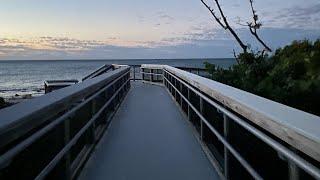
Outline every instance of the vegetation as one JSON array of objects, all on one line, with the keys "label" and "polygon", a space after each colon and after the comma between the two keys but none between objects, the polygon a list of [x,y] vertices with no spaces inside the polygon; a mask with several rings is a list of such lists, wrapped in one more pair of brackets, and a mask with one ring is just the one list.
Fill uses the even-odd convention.
[{"label": "vegetation", "polygon": [[254,8],[254,4],[253,0],[248,0],[249,5],[252,18],[251,22],[239,23],[237,24],[247,27],[252,37],[264,48],[259,51],[253,51],[247,43],[242,40],[230,23],[224,12],[219,0],[208,1],[206,0],[200,0],[210,13],[213,18],[220,26],[231,34],[243,51],[237,55],[234,50],[234,56],[238,63],[228,69],[224,69],[213,64],[206,63],[205,65],[212,79],[232,86],[267,98],[320,116],[320,39],[314,42],[306,40],[302,41],[295,41],[290,45],[276,50],[272,56],[268,56],[265,52],[272,52],[272,49],[259,37],[258,30],[262,29],[262,24],[256,10]]},{"label": "vegetation", "polygon": [[237,58],[238,63],[228,69],[224,69],[220,67],[207,63],[205,65],[212,79],[223,83],[264,97],[320,116],[320,38],[316,42],[311,42],[307,40],[299,41],[295,41],[291,44],[275,51],[274,55],[270,56],[259,53],[251,53],[245,52],[238,55]]},{"label": "vegetation", "polygon": [[1,97],[0,98],[0,109],[10,106],[11,104],[7,102]]},{"label": "vegetation", "polygon": [[0,109],[5,107],[6,103],[4,99],[0,97]]}]

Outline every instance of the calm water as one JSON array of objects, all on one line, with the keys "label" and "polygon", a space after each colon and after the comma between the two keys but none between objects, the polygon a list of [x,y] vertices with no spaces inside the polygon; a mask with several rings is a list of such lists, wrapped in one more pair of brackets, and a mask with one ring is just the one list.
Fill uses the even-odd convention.
[{"label": "calm water", "polygon": [[80,79],[104,64],[165,64],[174,66],[189,67],[204,67],[203,63],[206,61],[216,64],[223,67],[228,67],[234,63],[234,59],[210,59],[206,60],[184,59],[175,59],[171,60],[68,60],[46,61],[0,61],[0,97],[8,98],[16,94],[22,95],[27,94],[39,95],[43,94],[43,84],[44,80],[71,79]]}]

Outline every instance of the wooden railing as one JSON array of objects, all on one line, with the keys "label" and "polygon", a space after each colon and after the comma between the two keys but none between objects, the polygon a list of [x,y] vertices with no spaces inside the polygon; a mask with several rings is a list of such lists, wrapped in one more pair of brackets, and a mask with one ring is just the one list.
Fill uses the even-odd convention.
[{"label": "wooden railing", "polygon": [[172,97],[194,126],[196,132],[198,132],[199,139],[212,163],[220,173],[222,178],[231,179],[310,179],[308,178],[320,179],[320,117],[289,107],[255,95],[199,76],[176,68],[165,65],[141,65],[144,82],[158,83],[165,86]]}]

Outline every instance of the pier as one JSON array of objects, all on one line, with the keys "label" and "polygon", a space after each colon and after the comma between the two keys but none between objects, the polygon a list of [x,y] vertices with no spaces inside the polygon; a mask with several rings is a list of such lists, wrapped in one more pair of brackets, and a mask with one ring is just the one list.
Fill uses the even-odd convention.
[{"label": "pier", "polygon": [[140,66],[116,65],[107,65],[85,77],[82,82],[57,90],[37,98],[0,110],[0,179],[293,179],[320,179],[320,117],[304,112],[200,76],[200,69],[195,69],[177,68],[165,65],[145,65]]}]

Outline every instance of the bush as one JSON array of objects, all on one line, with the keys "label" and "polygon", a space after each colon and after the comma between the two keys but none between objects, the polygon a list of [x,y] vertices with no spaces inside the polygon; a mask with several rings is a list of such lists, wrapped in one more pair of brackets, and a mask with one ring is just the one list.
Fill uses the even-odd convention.
[{"label": "bush", "polygon": [[320,115],[320,88],[320,38],[316,42],[311,42],[307,40],[299,41],[295,41],[291,44],[282,48],[276,50],[274,55],[270,56],[265,55],[261,55],[261,53],[243,53],[238,56],[238,64],[236,64],[227,69],[224,69],[208,63],[204,63],[212,79],[232,86],[267,98],[287,105],[296,108],[318,115]]},{"label": "bush", "polygon": [[0,109],[6,107],[6,103],[4,99],[0,97]]}]

